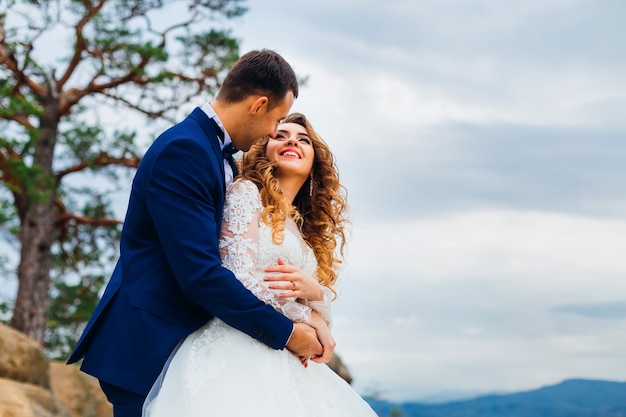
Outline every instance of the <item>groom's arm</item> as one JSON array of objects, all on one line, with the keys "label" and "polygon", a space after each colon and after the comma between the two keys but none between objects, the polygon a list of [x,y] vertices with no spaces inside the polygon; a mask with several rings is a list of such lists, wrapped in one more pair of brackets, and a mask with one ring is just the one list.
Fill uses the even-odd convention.
[{"label": "groom's arm", "polygon": [[[182,291],[190,300],[225,322],[275,349],[283,349],[291,337],[301,338],[300,330],[295,331],[291,321],[261,301],[242,285],[230,271],[222,266],[218,241],[223,205],[223,182],[220,166],[210,148],[193,139],[178,139],[167,144],[152,161],[146,185],[146,204],[169,264]],[[310,338],[303,337],[310,342],[306,345],[311,347]]]}]

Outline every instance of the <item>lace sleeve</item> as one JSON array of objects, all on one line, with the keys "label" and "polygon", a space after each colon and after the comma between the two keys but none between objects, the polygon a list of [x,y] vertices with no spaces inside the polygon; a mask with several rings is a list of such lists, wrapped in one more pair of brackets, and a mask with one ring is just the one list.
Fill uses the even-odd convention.
[{"label": "lace sleeve", "polygon": [[306,300],[305,304],[320,314],[320,315],[325,322],[330,327],[332,323],[331,316],[331,302],[333,294],[329,288],[322,286],[322,289],[324,293],[324,297],[323,301],[310,301]]},{"label": "lace sleeve", "polygon": [[262,301],[271,306],[294,322],[303,322],[309,324],[311,307],[299,303],[292,299],[279,299],[275,290],[269,289],[261,276],[255,276],[256,270],[255,262],[257,257],[259,245],[259,224],[262,207],[258,190],[252,182],[242,180],[234,182],[228,190],[225,202],[220,242],[220,248],[223,265],[232,271],[245,287]]}]

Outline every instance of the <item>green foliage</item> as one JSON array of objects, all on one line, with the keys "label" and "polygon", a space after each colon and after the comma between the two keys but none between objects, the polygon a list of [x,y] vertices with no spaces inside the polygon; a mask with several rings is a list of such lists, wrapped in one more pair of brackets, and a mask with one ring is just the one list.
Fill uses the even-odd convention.
[{"label": "green foliage", "polygon": [[41,115],[43,108],[36,103],[34,103],[26,98],[21,96],[17,96],[13,95],[12,86],[8,79],[0,79],[0,97],[2,97],[2,106],[0,106],[0,119],[7,119],[19,114],[32,115]]},{"label": "green foliage", "polygon": [[60,143],[66,145],[67,152],[64,156],[65,159],[69,156],[78,161],[92,159],[98,152],[96,148],[98,144],[102,142],[102,136],[104,133],[103,127],[90,125],[85,122],[79,122],[74,125],[69,127],[66,131],[61,134]]},{"label": "green foliage", "polygon": [[15,214],[14,207],[11,201],[7,199],[0,198],[0,228],[2,228],[12,220],[15,219]]},{"label": "green foliage", "polygon": [[71,349],[84,329],[85,324],[91,316],[100,296],[99,292],[106,280],[104,275],[95,275],[83,274],[77,282],[72,284],[62,280],[55,281],[51,294],[51,302],[48,312],[49,317],[45,340],[45,347],[50,359],[64,360],[70,355]]},{"label": "green foliage", "polygon": [[[59,240],[52,249],[54,266],[52,271],[51,301],[48,312],[48,326],[45,339],[45,348],[50,358],[63,360],[67,357],[94,309],[99,299],[100,292],[110,274],[111,267],[116,256],[121,229],[120,225],[105,227],[96,227],[76,221],[69,221]],[[111,218],[110,201],[91,187],[68,188],[63,196],[66,203],[83,216],[94,220]]]},{"label": "green foliage", "polygon": [[13,175],[19,182],[23,186],[19,188],[12,184],[6,184],[14,193],[21,194],[25,194],[31,202],[37,203],[48,204],[51,200],[56,187],[56,179],[45,171],[41,166],[35,165],[27,165],[23,159],[9,157],[7,159],[9,168]]},{"label": "green foliage", "polygon": [[389,417],[403,417],[404,415],[404,414],[401,408],[397,407],[393,407],[390,411],[389,413]]},{"label": "green foliage", "polygon": [[[10,271],[8,267],[9,263],[9,260],[7,256],[1,253],[0,258],[0,283],[2,283],[2,287],[6,289],[7,284],[11,279],[13,274]],[[9,317],[9,314],[13,306],[13,302],[9,300],[4,296],[0,293],[0,323],[6,323]]]},{"label": "green foliage", "polygon": [[182,43],[182,47],[180,56],[186,66],[193,65],[219,72],[225,71],[233,65],[238,58],[238,48],[237,41],[230,37],[230,32],[212,30],[207,33],[201,34],[190,34],[187,36],[180,36],[176,39]]},{"label": "green foliage", "polygon": [[88,48],[92,48],[99,51],[98,59],[104,66],[108,76],[131,73],[142,76],[146,70],[146,66],[139,66],[146,61],[150,61],[154,64],[167,62],[169,55],[162,45],[156,45],[151,41],[142,41],[142,31],[108,26],[112,23],[100,17],[95,20],[96,24],[94,34],[85,39]]}]

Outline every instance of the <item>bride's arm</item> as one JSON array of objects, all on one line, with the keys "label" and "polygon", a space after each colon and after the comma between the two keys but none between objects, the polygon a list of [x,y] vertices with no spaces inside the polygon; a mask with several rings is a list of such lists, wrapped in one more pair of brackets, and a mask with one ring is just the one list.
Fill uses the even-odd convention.
[{"label": "bride's arm", "polygon": [[265,272],[270,273],[263,279],[269,283],[269,288],[275,290],[282,290],[277,297],[286,299],[291,298],[297,298],[299,302],[310,307],[319,313],[329,327],[331,323],[331,301],[333,297],[332,291],[327,287],[321,285],[317,279],[298,268],[292,265],[285,264],[282,259],[278,259],[277,265],[273,265],[266,268]]},{"label": "bride's arm", "polygon": [[304,300],[304,304],[310,307],[315,311],[319,313],[321,317],[326,323],[330,327],[332,322],[331,317],[331,301],[333,297],[333,293],[328,287],[322,286],[323,296],[323,300],[321,301]]},{"label": "bride's arm", "polygon": [[223,265],[232,271],[239,280],[254,294],[262,301],[272,306],[291,320],[297,322],[311,323],[311,307],[299,303],[292,299],[279,298],[275,291],[270,290],[264,282],[255,276],[255,262],[258,250],[259,236],[259,221],[262,208],[257,187],[249,181],[236,181],[230,188],[226,197],[220,241],[220,247]]}]

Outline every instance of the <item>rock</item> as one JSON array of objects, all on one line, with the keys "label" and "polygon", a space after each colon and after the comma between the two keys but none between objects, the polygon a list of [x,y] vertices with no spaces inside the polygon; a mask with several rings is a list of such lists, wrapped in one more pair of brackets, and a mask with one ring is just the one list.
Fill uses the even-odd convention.
[{"label": "rock", "polygon": [[[6,378],[15,381],[28,383],[46,388],[50,387],[49,380],[48,363],[44,353],[41,347],[38,343],[19,332],[7,326],[0,324],[0,378]],[[1,413],[0,417],[4,417]]]},{"label": "rock", "polygon": [[0,377],[0,417],[71,417],[64,404],[49,391],[39,386],[27,383],[19,382]]},{"label": "rock", "polygon": [[0,417],[113,417],[112,407],[101,390],[96,379],[80,371],[76,365],[67,365],[62,362],[48,361],[41,346],[21,333],[0,323]]},{"label": "rock", "polygon": [[71,417],[113,417],[112,407],[101,390],[97,379],[80,371],[79,367],[74,365],[67,365],[61,362],[52,361],[50,364],[50,380],[52,393],[63,402],[70,413]]},{"label": "rock", "polygon": [[334,354],[328,364],[329,367],[343,379],[350,384],[352,382],[352,378],[348,369],[341,359],[337,354]]}]

